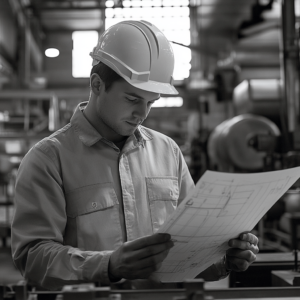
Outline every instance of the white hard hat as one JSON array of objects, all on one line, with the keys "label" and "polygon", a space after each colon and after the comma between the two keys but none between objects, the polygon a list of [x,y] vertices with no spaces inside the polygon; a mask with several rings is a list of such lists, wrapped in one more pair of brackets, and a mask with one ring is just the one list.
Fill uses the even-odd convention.
[{"label": "white hard hat", "polygon": [[90,54],[93,59],[92,66],[96,65],[101,61],[112,69],[134,87],[151,92],[166,94],[179,94],[173,85],[174,54],[170,43],[161,31],[157,27],[150,23],[145,21],[123,21],[107,29],[100,37],[97,45]]}]

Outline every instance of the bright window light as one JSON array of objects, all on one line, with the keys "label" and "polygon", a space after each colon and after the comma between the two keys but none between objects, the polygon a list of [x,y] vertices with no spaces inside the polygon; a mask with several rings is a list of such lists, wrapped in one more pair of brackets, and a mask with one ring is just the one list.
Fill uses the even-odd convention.
[{"label": "bright window light", "polygon": [[108,2],[107,0],[105,4],[106,6],[107,7],[113,7],[114,5],[114,1],[112,0],[108,0]]},{"label": "bright window light", "polygon": [[48,57],[53,58],[59,56],[59,50],[55,48],[49,48],[45,50],[45,55]]},{"label": "bright window light", "polygon": [[5,150],[7,154],[11,154],[20,153],[22,152],[22,146],[20,141],[14,140],[16,141],[6,141],[5,144]]},{"label": "bright window light", "polygon": [[181,107],[183,104],[183,98],[181,97],[161,97],[159,100],[155,101],[152,107]]},{"label": "bright window light", "polygon": [[162,1],[164,6],[188,6],[189,4],[189,0],[164,0]]},{"label": "bright window light", "polygon": [[[173,41],[177,43],[189,46],[191,41],[190,36],[190,16],[189,1],[181,0],[171,0],[173,1],[161,0],[158,1],[154,0],[141,1],[133,0],[122,1],[124,8],[105,8],[105,27],[106,29],[122,21],[129,20],[145,20],[157,26],[165,35],[169,41]],[[186,47],[172,43],[172,47],[174,51],[175,61],[175,66],[173,76],[175,80],[182,80],[189,77],[191,65],[191,50]]]},{"label": "bright window light", "polygon": [[127,0],[123,1],[123,6],[126,7],[132,7],[141,6],[146,7],[157,6],[161,6],[162,4],[161,0],[138,0],[126,1]]},{"label": "bright window light", "polygon": [[78,78],[85,78],[89,77],[92,65],[92,60],[89,54],[93,49],[96,45],[98,40],[98,35],[97,31],[74,31],[72,35],[73,42],[72,61],[72,73],[73,77]]},{"label": "bright window light", "polygon": [[122,2],[124,7],[135,7],[139,6],[143,7],[160,6],[188,6],[189,4],[189,0],[123,0],[123,2]]}]

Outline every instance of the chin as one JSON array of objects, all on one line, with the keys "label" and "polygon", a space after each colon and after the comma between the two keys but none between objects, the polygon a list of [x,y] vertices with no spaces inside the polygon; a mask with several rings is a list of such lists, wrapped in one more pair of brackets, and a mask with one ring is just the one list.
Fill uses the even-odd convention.
[{"label": "chin", "polygon": [[136,130],[136,128],[132,130],[129,130],[127,134],[123,135],[125,136],[129,136],[133,134],[134,134],[135,130]]},{"label": "chin", "polygon": [[136,129],[130,130],[126,130],[122,129],[124,130],[120,130],[117,132],[120,136],[127,137],[133,134],[135,130]]}]

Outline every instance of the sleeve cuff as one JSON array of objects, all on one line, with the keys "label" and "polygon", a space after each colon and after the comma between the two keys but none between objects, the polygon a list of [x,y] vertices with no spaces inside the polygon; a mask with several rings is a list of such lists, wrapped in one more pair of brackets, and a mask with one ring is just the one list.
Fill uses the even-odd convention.
[{"label": "sleeve cuff", "polygon": [[109,260],[111,255],[113,251],[100,251],[102,252],[97,252],[89,257],[87,262],[86,263],[83,271],[83,275],[84,279],[88,280],[97,281],[104,285],[109,285],[112,283],[111,282],[108,275],[108,270]]},{"label": "sleeve cuff", "polygon": [[231,270],[227,270],[226,265],[226,255],[224,255],[220,260],[213,264],[216,269],[220,280],[225,278],[230,274]]}]

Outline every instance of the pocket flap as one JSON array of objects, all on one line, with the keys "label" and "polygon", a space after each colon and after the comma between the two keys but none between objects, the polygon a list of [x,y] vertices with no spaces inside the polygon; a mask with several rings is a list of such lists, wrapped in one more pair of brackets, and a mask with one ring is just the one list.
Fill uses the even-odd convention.
[{"label": "pocket flap", "polygon": [[80,188],[66,193],[66,199],[67,205],[66,209],[67,211],[67,215],[72,218],[84,214],[106,209],[113,206],[118,203],[117,197],[112,183],[98,183],[100,184],[91,185]]},{"label": "pocket flap", "polygon": [[147,177],[146,180],[148,195],[150,201],[163,201],[178,200],[179,195],[178,180],[176,177]]}]

